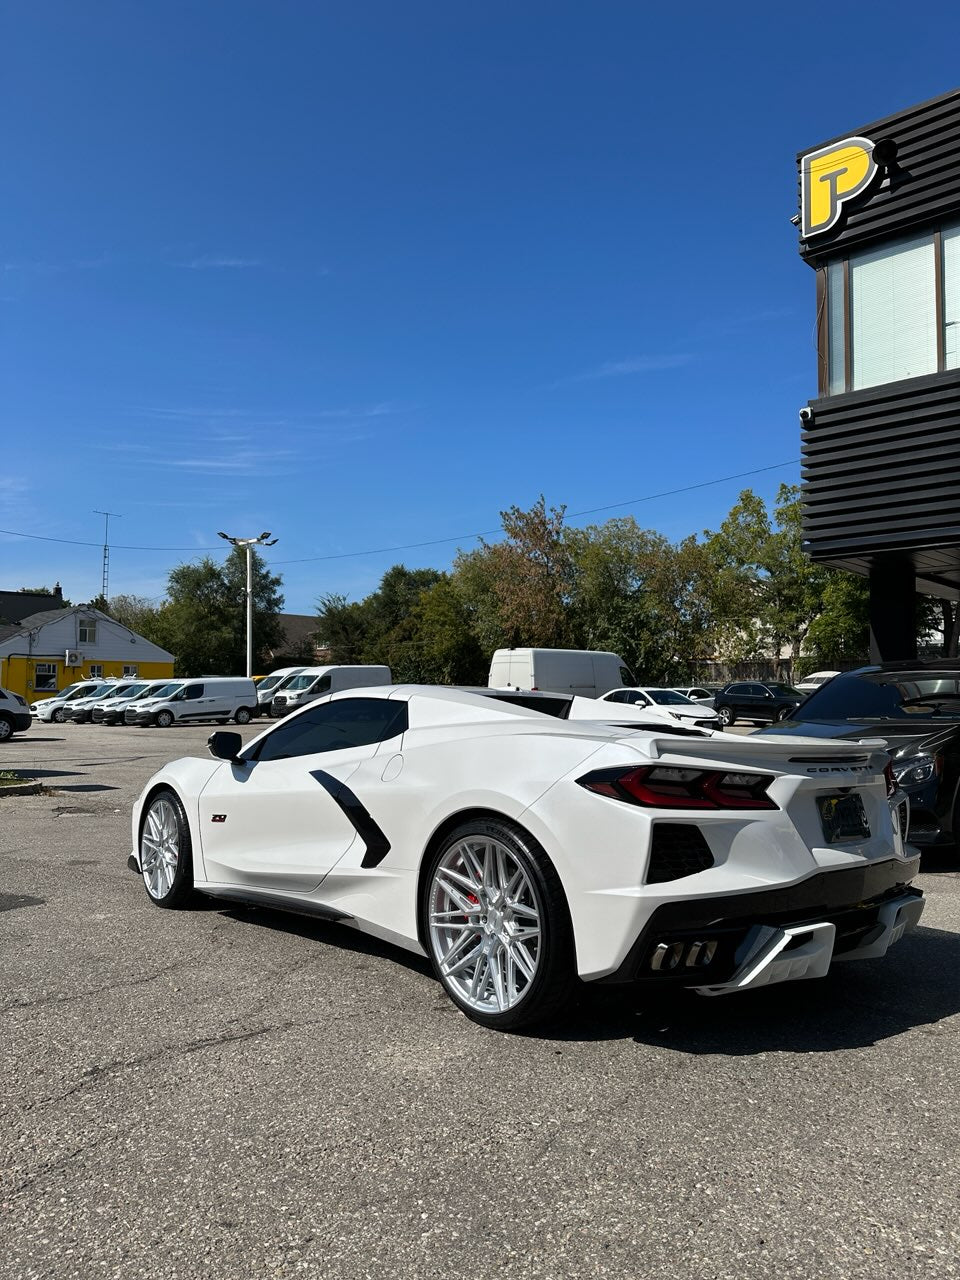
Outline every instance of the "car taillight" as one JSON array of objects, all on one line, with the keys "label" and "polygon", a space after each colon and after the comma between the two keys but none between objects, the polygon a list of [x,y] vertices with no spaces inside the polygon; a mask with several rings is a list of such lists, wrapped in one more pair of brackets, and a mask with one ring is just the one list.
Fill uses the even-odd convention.
[{"label": "car taillight", "polygon": [[774,779],[773,775],[656,765],[598,770],[577,779],[578,784],[593,792],[629,803],[649,807],[681,809],[777,809],[778,805],[765,793]]}]

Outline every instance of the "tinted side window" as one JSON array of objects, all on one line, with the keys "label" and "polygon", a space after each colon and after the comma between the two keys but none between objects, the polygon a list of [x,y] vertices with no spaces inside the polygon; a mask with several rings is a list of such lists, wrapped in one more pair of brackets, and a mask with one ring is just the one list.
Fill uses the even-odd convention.
[{"label": "tinted side window", "polygon": [[605,696],[604,700],[615,702],[622,703],[627,701],[627,696],[625,692],[615,691]]},{"label": "tinted side window", "polygon": [[281,725],[265,738],[254,756],[262,762],[374,744],[396,736],[407,729],[407,703],[392,700],[355,698],[336,701],[313,708]]},{"label": "tinted side window", "polygon": [[724,691],[729,695],[742,695],[749,692],[749,686],[742,684],[732,684]]},{"label": "tinted side window", "polygon": [[191,684],[186,687],[183,693],[184,700],[191,700],[200,698],[203,693],[203,684]]}]

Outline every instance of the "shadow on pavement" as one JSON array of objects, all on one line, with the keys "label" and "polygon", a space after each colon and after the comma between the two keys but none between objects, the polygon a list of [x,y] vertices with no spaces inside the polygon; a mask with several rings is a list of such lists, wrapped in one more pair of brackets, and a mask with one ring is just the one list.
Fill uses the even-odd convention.
[{"label": "shadow on pavement", "polygon": [[[921,1026],[932,1027],[960,1011],[960,934],[920,927],[912,931],[881,960],[836,964],[827,979],[795,982],[732,996],[705,998],[681,989],[666,994],[641,986],[619,987],[583,984],[575,1002],[559,1021],[526,1031],[526,1037],[552,1043],[630,1039],[682,1053],[745,1056],[773,1052],[827,1052],[871,1045]],[[266,908],[229,906],[210,900],[210,906],[238,922],[289,934],[351,952],[387,959],[418,973],[432,976],[432,967],[426,959],[343,926]]]},{"label": "shadow on pavement", "polygon": [[121,789],[116,786],[104,784],[89,783],[87,784],[65,784],[56,786],[54,789],[56,793],[82,793],[101,792]]},{"label": "shadow on pavement", "polygon": [[578,1012],[564,1025],[553,1030],[557,1038],[567,1040],[631,1039],[688,1054],[743,1056],[773,1052],[827,1052],[871,1045],[918,1027],[933,1026],[960,1012],[960,934],[918,927],[880,960],[836,964],[826,979],[794,982],[731,996],[705,998],[686,991],[672,997],[640,988],[586,988]]}]

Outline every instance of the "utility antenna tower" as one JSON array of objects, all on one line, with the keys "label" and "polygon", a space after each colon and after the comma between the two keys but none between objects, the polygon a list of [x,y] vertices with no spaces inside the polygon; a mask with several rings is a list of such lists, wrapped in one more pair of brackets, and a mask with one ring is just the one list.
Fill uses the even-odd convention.
[{"label": "utility antenna tower", "polygon": [[94,514],[103,514],[105,518],[105,525],[103,554],[101,597],[105,602],[108,598],[109,572],[109,553],[108,530],[110,517],[121,518],[120,514],[94,509]]}]

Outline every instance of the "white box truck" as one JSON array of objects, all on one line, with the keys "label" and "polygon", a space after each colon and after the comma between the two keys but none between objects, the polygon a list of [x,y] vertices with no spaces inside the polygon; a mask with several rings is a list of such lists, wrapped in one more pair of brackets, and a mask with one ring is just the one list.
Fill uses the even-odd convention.
[{"label": "white box truck", "polygon": [[537,648],[497,649],[492,657],[487,687],[538,690],[596,698],[612,689],[636,684],[634,677],[621,657],[611,652]]}]

